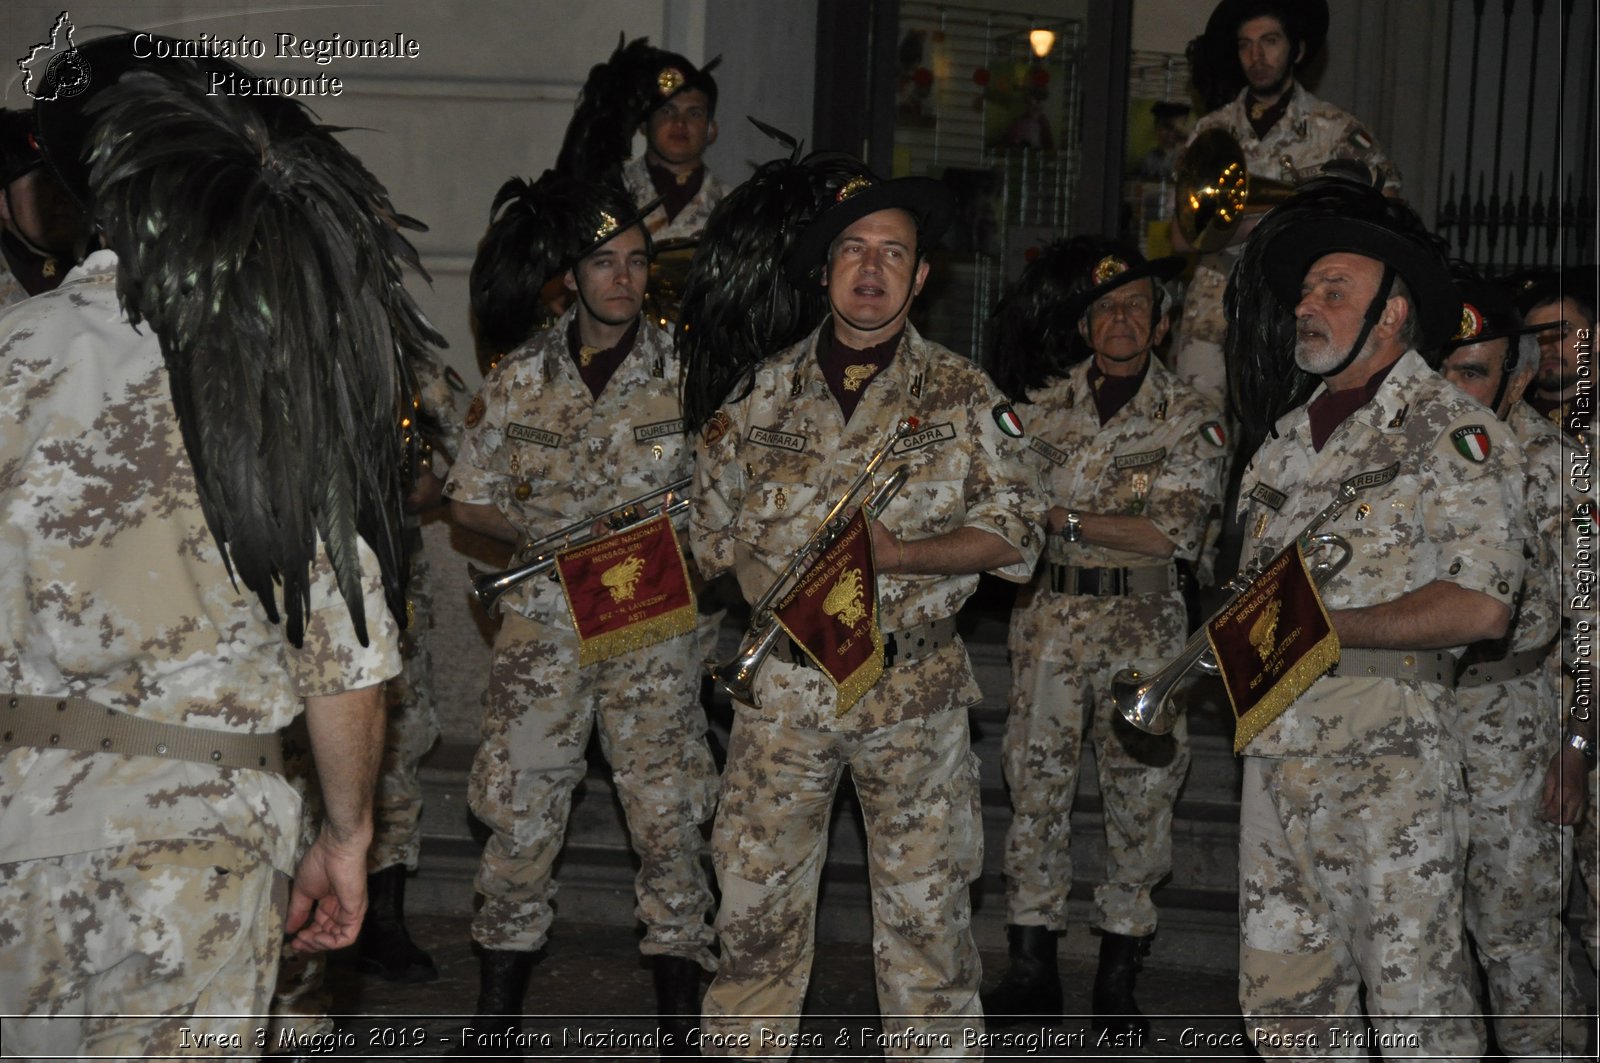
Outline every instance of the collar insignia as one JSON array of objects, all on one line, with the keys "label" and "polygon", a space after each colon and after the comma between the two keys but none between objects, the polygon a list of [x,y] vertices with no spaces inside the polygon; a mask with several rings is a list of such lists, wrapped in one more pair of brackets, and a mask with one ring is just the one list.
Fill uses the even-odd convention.
[{"label": "collar insignia", "polygon": [[847,391],[856,392],[878,371],[878,366],[874,362],[864,364],[852,365],[845,368],[843,376],[842,387]]}]

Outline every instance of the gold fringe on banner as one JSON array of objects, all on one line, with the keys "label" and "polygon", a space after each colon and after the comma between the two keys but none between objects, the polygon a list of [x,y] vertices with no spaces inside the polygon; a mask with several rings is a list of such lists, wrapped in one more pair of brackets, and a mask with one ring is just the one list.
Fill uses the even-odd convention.
[{"label": "gold fringe on banner", "polygon": [[1253,708],[1237,720],[1233,749],[1236,755],[1270,723],[1280,715],[1318,679],[1339,661],[1341,648],[1336,634],[1330,630],[1329,634],[1309,651],[1281,677]]},{"label": "gold fringe on banner", "polygon": [[691,604],[618,630],[581,640],[578,663],[581,667],[694,631],[697,625],[697,609]]},{"label": "gold fringe on banner", "polygon": [[878,680],[884,672],[884,639],[877,620],[877,611],[875,603],[869,631],[874,652],[871,657],[841,682],[836,684],[837,699],[835,717],[841,717],[853,707]]}]

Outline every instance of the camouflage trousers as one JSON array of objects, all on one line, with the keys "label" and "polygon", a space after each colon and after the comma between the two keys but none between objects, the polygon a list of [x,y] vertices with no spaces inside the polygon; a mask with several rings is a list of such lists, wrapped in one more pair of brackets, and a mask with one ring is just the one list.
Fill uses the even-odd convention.
[{"label": "camouflage trousers", "polygon": [[1590,770],[1589,775],[1589,798],[1585,812],[1575,831],[1576,863],[1589,897],[1585,918],[1581,930],[1583,943],[1592,967],[1600,971],[1600,772]]},{"label": "camouflage trousers", "polygon": [[[1014,811],[1004,850],[1008,924],[1065,929],[1073,871],[1070,817],[1077,789],[1085,728],[1090,727],[1106,835],[1106,881],[1095,886],[1094,926],[1110,933],[1141,936],[1155,932],[1158,917],[1150,892],[1171,872],[1173,807],[1190,765],[1186,716],[1180,715],[1170,736],[1154,736],[1135,730],[1122,720],[1111,697],[1111,678],[1128,663],[1150,671],[1178,652],[1183,642],[1184,616],[1181,600],[1174,595],[1152,624],[1148,609],[1130,608],[1127,600],[1042,595],[1013,614],[1012,660],[1013,678],[1002,760]],[[1127,656],[1133,646],[1145,651],[1136,662]]]},{"label": "camouflage trousers", "polygon": [[544,946],[553,918],[554,864],[562,848],[574,789],[587,772],[585,752],[592,728],[597,728],[640,866],[635,882],[636,915],[644,924],[643,954],[686,957],[714,970],[713,931],[707,920],[714,902],[700,856],[705,843],[700,826],[713,814],[716,798],[716,774],[706,737],[707,722],[699,700],[698,644],[692,633],[580,668],[576,633],[508,613],[495,643],[481,743],[469,778],[469,806],[492,831],[475,882],[485,901],[472,922],[473,939],[488,949],[531,951]]},{"label": "camouflage trousers", "polygon": [[[953,710],[856,733],[803,730],[736,712],[712,849],[723,898],[716,923],[722,950],[720,970],[705,999],[703,1025],[708,1035],[749,1038],[749,1049],[702,1043],[702,1055],[788,1057],[799,1025],[813,960],[815,916],[835,793],[844,769],[848,768],[865,817],[877,994],[887,1032],[913,1025],[925,1034],[949,1036],[953,1047],[940,1055],[981,1056],[981,1051],[963,1047],[963,1031],[983,1029],[978,993],[982,967],[971,929],[970,885],[982,870],[982,831],[977,759],[970,749],[967,712]],[[916,1059],[910,1049],[890,1045],[887,1056]]]},{"label": "camouflage trousers", "polygon": [[440,732],[436,708],[430,633],[433,625],[433,593],[430,564],[418,546],[412,557],[407,591],[408,625],[401,639],[402,672],[386,684],[387,716],[384,751],[374,802],[374,839],[367,858],[371,872],[402,864],[413,872],[419,864],[422,791],[418,772],[420,762],[437,740]]},{"label": "camouflage trousers", "polygon": [[263,1017],[272,990],[287,900],[287,878],[251,852],[229,843],[173,839],[0,865],[0,1014],[0,1040],[8,1057],[112,1058],[258,1056],[268,1044]]},{"label": "camouflage trousers", "polygon": [[1462,884],[1467,832],[1467,801],[1459,763],[1434,751],[1425,755],[1350,759],[1244,757],[1240,834],[1240,1006],[1261,1054],[1317,1058],[1364,1057],[1371,1046],[1357,998],[1364,983],[1366,1009],[1385,1057],[1427,1056],[1476,1061],[1486,1046],[1472,991],[1462,925]]},{"label": "camouflage trousers", "polygon": [[[1465,745],[1470,830],[1464,900],[1466,923],[1487,976],[1490,1012],[1499,1049],[1509,1057],[1576,1055],[1584,1049],[1586,1022],[1568,961],[1561,916],[1570,866],[1570,830],[1545,821],[1539,810],[1545,773],[1560,735],[1555,693],[1537,672],[1503,683],[1458,690],[1459,730]],[[1570,1022],[1561,1017],[1575,1010],[1580,1017]]]}]

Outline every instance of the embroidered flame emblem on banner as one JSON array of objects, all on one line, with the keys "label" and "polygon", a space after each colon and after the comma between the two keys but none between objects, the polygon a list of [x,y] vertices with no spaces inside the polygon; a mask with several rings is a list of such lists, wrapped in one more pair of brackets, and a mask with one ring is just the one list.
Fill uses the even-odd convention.
[{"label": "embroidered flame emblem on banner", "polygon": [[580,642],[579,663],[580,667],[695,630],[696,612],[685,559],[669,516],[659,516],[557,554],[555,565]]},{"label": "embroidered flame emblem on banner", "polygon": [[776,621],[837,688],[836,714],[842,715],[864,695],[884,672],[883,637],[879,627],[875,566],[872,554],[869,522],[864,507],[858,510],[839,536],[797,582],[773,611]]},{"label": "embroidered flame emblem on banner", "polygon": [[1241,750],[1339,660],[1340,644],[1297,542],[1278,554],[1232,603],[1206,625],[1207,637],[1218,664],[1227,696],[1236,716],[1235,754]]}]

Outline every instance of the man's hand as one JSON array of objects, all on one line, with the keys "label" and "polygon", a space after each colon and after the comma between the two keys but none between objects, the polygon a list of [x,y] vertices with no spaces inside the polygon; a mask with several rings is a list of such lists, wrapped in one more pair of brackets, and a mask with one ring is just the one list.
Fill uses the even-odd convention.
[{"label": "man's hand", "polygon": [[370,834],[357,840],[337,841],[325,826],[295,871],[285,932],[293,936],[292,946],[297,952],[308,953],[342,948],[353,944],[360,929],[367,905],[366,880],[366,857]]},{"label": "man's hand", "polygon": [[417,474],[412,490],[404,502],[407,512],[415,514],[426,512],[443,504],[444,500],[443,491],[445,482],[424,465]]},{"label": "man's hand", "polygon": [[1564,744],[1561,750],[1552,758],[1545,774],[1540,809],[1543,819],[1559,825],[1575,825],[1584,811],[1586,797],[1584,784],[1587,777],[1587,765],[1582,754],[1577,750]]}]

